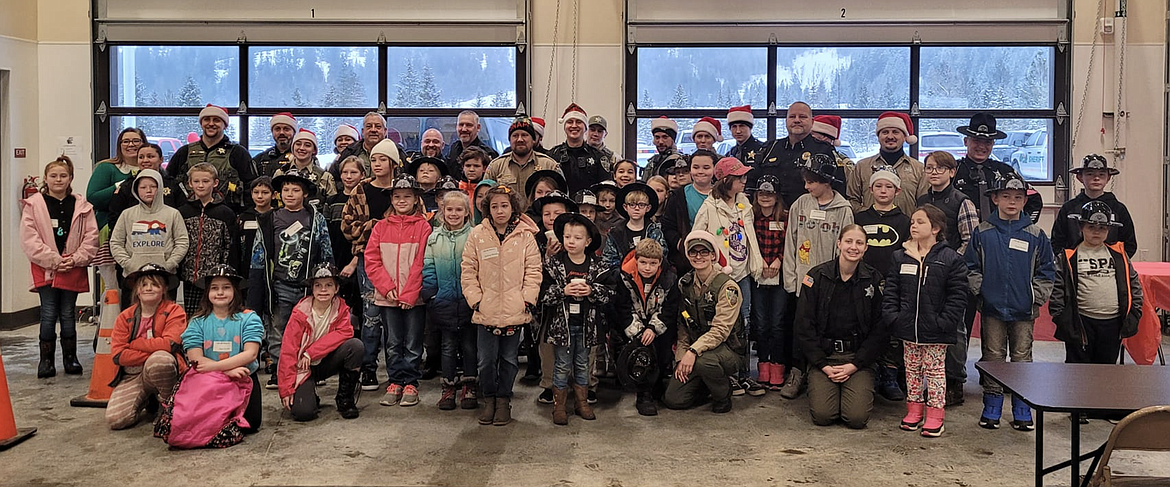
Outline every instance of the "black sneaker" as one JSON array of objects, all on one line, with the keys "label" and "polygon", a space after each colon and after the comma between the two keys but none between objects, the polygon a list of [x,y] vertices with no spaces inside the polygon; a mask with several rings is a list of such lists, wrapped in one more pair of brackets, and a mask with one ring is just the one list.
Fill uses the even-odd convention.
[{"label": "black sneaker", "polygon": [[554,400],[552,388],[549,389],[544,389],[537,399],[538,403],[543,404],[553,404]]},{"label": "black sneaker", "polygon": [[598,401],[596,394],[596,392],[592,390],[589,390],[587,396],[587,403],[590,404],[596,404]]},{"label": "black sneaker", "polygon": [[360,384],[363,391],[373,391],[379,389],[379,384],[376,373],[375,371],[363,370],[361,374]]},{"label": "black sneaker", "polygon": [[745,394],[746,390],[737,377],[729,377],[731,391],[730,392],[732,396],[741,396]]},{"label": "black sneaker", "polygon": [[265,385],[265,389],[270,390],[274,390],[278,389],[277,374],[272,374]]},{"label": "black sneaker", "polygon": [[743,378],[739,380],[741,387],[745,390],[748,395],[756,397],[765,395],[767,389],[756,381],[749,377],[747,378]]}]

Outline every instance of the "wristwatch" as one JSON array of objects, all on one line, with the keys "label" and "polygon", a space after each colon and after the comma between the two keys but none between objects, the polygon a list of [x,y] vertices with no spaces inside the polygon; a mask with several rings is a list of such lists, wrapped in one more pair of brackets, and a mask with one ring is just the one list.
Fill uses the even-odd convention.
[{"label": "wristwatch", "polygon": [[687,351],[691,352],[692,353],[696,356],[696,358],[700,356],[700,352],[696,350],[696,349],[692,347],[688,347]]}]

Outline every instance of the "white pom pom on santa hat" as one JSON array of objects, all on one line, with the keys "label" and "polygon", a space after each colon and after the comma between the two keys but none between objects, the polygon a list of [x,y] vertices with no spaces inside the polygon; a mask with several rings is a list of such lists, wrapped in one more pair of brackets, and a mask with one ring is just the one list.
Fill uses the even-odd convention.
[{"label": "white pom pom on santa hat", "polygon": [[577,119],[584,123],[588,124],[588,116],[585,110],[575,103],[571,103],[565,110],[560,118],[558,119],[558,123],[562,124],[569,119]]}]

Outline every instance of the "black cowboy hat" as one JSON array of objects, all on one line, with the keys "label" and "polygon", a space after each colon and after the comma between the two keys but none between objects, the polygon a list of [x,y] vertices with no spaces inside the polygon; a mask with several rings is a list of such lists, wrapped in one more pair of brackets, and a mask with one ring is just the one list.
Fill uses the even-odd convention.
[{"label": "black cowboy hat", "polygon": [[839,167],[830,155],[817,153],[819,154],[813,154],[806,160],[802,166],[802,170],[806,171],[813,174],[829,183],[843,183],[844,181],[838,174]]},{"label": "black cowboy hat", "polygon": [[337,267],[330,263],[326,262],[322,262],[313,267],[307,278],[302,282],[306,287],[311,288],[313,283],[316,279],[329,278],[334,279],[339,289],[342,284],[342,278],[339,274]]},{"label": "black cowboy hat", "polygon": [[1121,222],[1117,221],[1115,213],[1109,205],[1101,201],[1095,200],[1086,203],[1080,208],[1078,213],[1070,213],[1067,218],[1077,221],[1081,223],[1102,225],[1114,227],[1120,227],[1124,226]]},{"label": "black cowboy hat", "polygon": [[563,203],[567,212],[574,213],[578,211],[578,205],[564,193],[558,190],[555,190],[542,197],[535,200],[531,206],[532,209],[538,217],[541,214],[543,206],[550,203]]},{"label": "black cowboy hat", "polygon": [[990,139],[1002,139],[1007,138],[1007,134],[996,129],[996,118],[990,113],[980,112],[973,115],[968,125],[956,127],[956,131],[967,136]]},{"label": "black cowboy hat", "polygon": [[553,229],[557,240],[563,242],[564,229],[566,224],[570,222],[585,226],[589,235],[591,240],[585,251],[585,255],[590,255],[595,254],[602,244],[602,237],[594,222],[583,215],[575,212],[569,212],[558,216],[554,222]]},{"label": "black cowboy hat", "polygon": [[628,194],[635,191],[646,193],[649,199],[650,208],[645,217],[650,217],[656,214],[659,206],[657,192],[647,184],[642,182],[632,182],[623,187],[618,190],[617,196],[615,204],[615,208],[622,217],[628,219],[629,217],[624,207],[624,202]]},{"label": "black cowboy hat", "polygon": [[525,182],[525,194],[531,197],[535,187],[539,180],[546,177],[553,179],[556,184],[556,190],[563,192],[567,191],[567,186],[565,178],[560,172],[553,170],[541,170],[533,172]]},{"label": "black cowboy hat", "polygon": [[437,158],[424,156],[415,159],[408,164],[405,172],[417,178],[417,172],[422,164],[431,164],[437,167],[441,176],[449,176],[449,169],[443,161]]},{"label": "black cowboy hat", "polygon": [[318,175],[313,174],[310,169],[306,169],[302,170],[295,167],[290,167],[280,175],[273,178],[272,183],[278,193],[285,183],[296,183],[300,184],[304,187],[307,199],[316,195]]},{"label": "black cowboy hat", "polygon": [[237,288],[242,289],[247,288],[247,282],[232,266],[225,264],[220,264],[213,267],[194,282],[195,286],[204,290],[208,289],[212,280],[217,277],[229,278]]},{"label": "black cowboy hat", "polygon": [[177,288],[179,284],[178,277],[167,271],[163,266],[152,263],[147,263],[138,270],[124,276],[124,286],[129,289],[134,289],[136,283],[139,278],[151,275],[155,275],[163,277],[168,290],[173,290]]},{"label": "black cowboy hat", "polygon": [[990,195],[1003,190],[1015,190],[1028,191],[1028,183],[1019,175],[1013,171],[997,175],[997,176],[985,194]]},{"label": "black cowboy hat", "polygon": [[1104,157],[1097,154],[1088,154],[1082,159],[1081,166],[1070,169],[1070,173],[1079,174],[1085,170],[1106,170],[1111,176],[1119,174],[1121,172],[1114,167],[1109,166],[1108,161]]},{"label": "black cowboy hat", "polygon": [[413,190],[416,194],[420,194],[424,192],[423,188],[419,184],[414,176],[409,174],[400,174],[394,178],[390,188],[391,192],[398,189],[408,189]]},{"label": "black cowboy hat", "polygon": [[630,388],[648,385],[658,377],[659,369],[656,354],[653,348],[643,345],[639,341],[635,340],[628,343],[621,351],[617,360],[617,371],[620,383]]}]

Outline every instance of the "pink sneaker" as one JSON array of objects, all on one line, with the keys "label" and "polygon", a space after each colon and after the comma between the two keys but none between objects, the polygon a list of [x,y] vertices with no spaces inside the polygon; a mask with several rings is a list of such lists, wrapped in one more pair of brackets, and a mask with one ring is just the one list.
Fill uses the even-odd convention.
[{"label": "pink sneaker", "polygon": [[416,386],[412,385],[407,385],[403,390],[398,406],[408,407],[416,405],[419,403],[419,394]]},{"label": "pink sneaker", "polygon": [[[403,396],[403,388],[401,385],[392,383],[388,387],[385,394],[379,404],[386,406],[392,406],[397,405]],[[417,402],[417,392],[415,399]]]}]

